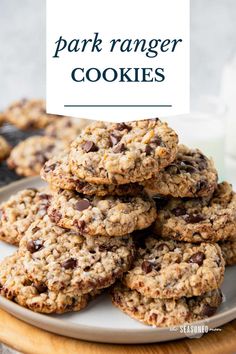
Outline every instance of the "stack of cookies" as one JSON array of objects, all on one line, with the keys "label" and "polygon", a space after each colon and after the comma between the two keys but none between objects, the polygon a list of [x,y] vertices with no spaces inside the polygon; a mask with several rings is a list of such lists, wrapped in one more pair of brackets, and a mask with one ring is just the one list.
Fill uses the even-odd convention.
[{"label": "stack of cookies", "polygon": [[113,304],[132,317],[147,324],[161,327],[187,323],[206,318],[214,314],[222,300],[220,287],[224,277],[225,263],[220,246],[228,263],[233,264],[234,254],[232,250],[228,258],[227,248],[236,242],[236,196],[228,182],[217,184],[217,173],[212,161],[200,152],[178,144],[178,134],[158,119],[116,124],[97,122],[85,128],[67,150],[46,162],[41,172],[42,177],[49,185],[42,190],[29,189],[20,192],[1,205],[0,239],[20,246],[14,255],[7,258],[0,264],[0,288],[1,294],[35,311],[50,313],[63,313],[67,311],[79,311],[93,298],[110,286]]}]

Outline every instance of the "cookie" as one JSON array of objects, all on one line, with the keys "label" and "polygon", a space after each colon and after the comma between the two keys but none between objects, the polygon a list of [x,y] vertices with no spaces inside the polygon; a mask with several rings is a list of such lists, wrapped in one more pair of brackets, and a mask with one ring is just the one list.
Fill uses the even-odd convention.
[{"label": "cookie", "polygon": [[90,293],[80,296],[74,294],[66,293],[65,288],[57,292],[51,291],[45,286],[39,286],[30,281],[25,272],[20,254],[17,252],[12,255],[4,259],[0,264],[0,294],[10,300],[14,301],[20,305],[36,312],[45,313],[55,313],[60,314],[72,311],[79,311],[86,307],[91,297]]},{"label": "cookie", "polygon": [[45,101],[40,99],[24,99],[17,101],[13,102],[3,113],[5,121],[6,121],[14,125],[18,128],[23,130],[34,129],[41,129],[46,127],[50,123],[54,120],[61,116],[54,115],[50,115],[46,113],[46,108]]},{"label": "cookie", "polygon": [[9,156],[11,149],[11,147],[4,137],[0,136],[0,162],[4,160]]},{"label": "cookie", "polygon": [[54,192],[48,210],[48,214],[53,221],[59,226],[73,230],[81,234],[91,236],[120,236],[128,234],[135,230],[144,229],[152,224],[156,217],[155,203],[147,195],[143,195],[135,197],[127,196],[123,197],[109,196],[104,197],[90,196],[83,196],[75,192],[62,190]]},{"label": "cookie", "polygon": [[221,249],[225,262],[226,266],[235,265],[236,263],[236,241],[234,238],[234,240],[222,242],[219,243],[219,245]]},{"label": "cookie", "polygon": [[167,299],[151,298],[141,295],[137,290],[132,290],[119,283],[112,288],[112,303],[126,314],[135,319],[144,323],[145,324],[157,327],[165,327],[176,326],[193,322],[205,319],[215,314],[222,301],[222,295],[219,289],[207,293],[201,296],[188,298],[184,297],[177,299]]},{"label": "cookie", "polygon": [[38,287],[47,285],[48,290],[58,292],[64,289],[65,293],[79,295],[107,287],[114,283],[116,279],[121,277],[130,267],[134,257],[134,252],[135,248],[131,237],[129,236],[118,238],[96,237],[84,237],[70,231],[61,228],[57,226],[49,220],[48,216],[33,223],[27,231],[20,243],[19,249],[24,258],[23,263],[28,276]]},{"label": "cookie", "polygon": [[143,187],[137,183],[133,183],[120,185],[103,185],[93,184],[80,179],[72,174],[70,168],[68,160],[68,153],[63,155],[59,155],[47,161],[41,171],[41,175],[42,179],[49,183],[53,187],[58,189],[73,190],[86,195],[96,195],[98,196],[115,195],[121,196],[126,195],[137,195],[141,193],[143,189]]},{"label": "cookie", "polygon": [[166,123],[162,123],[158,118],[153,120],[147,120],[115,124],[111,123],[99,122],[89,125],[73,143],[69,157],[72,173],[80,178],[92,183],[103,184],[123,184],[142,181],[153,177],[156,173],[169,164],[174,160],[177,152],[178,136]]},{"label": "cookie", "polygon": [[236,195],[230,184],[226,182],[221,182],[217,187],[212,197],[212,198],[178,199],[171,199],[162,207],[158,207],[159,201],[161,206],[163,201],[157,199],[157,206],[158,210],[157,215],[157,219],[154,226],[154,232],[164,238],[168,238],[188,242],[216,242],[226,240],[232,237],[236,236]]},{"label": "cookie", "polygon": [[177,197],[193,197],[191,198],[202,197],[212,195],[217,185],[218,176],[212,160],[203,155],[199,149],[191,149],[181,144],[178,149],[178,153],[176,159],[168,166],[151,179],[144,182],[144,186],[149,195],[154,196],[159,195]]},{"label": "cookie", "polygon": [[45,135],[56,138],[60,140],[64,140],[70,143],[80,134],[82,128],[84,128],[89,122],[88,120],[82,119],[77,118],[74,122],[71,118],[67,117],[57,117],[59,118],[55,120],[46,127],[45,131]]},{"label": "cookie", "polygon": [[188,243],[172,241],[164,241],[151,236],[145,239],[138,248],[137,255],[133,267],[124,277],[123,281],[126,286],[133,290],[136,290],[145,296],[153,298],[175,298],[199,296],[205,293],[219,288],[223,280],[224,274],[224,262],[220,248],[217,244],[203,243],[197,245]]},{"label": "cookie", "polygon": [[35,219],[39,217],[43,217],[46,213],[49,204],[50,196],[47,192],[47,190],[38,191],[37,189],[30,189],[30,188],[21,191],[11,197],[0,205],[0,239],[11,244],[18,245],[20,240],[28,228]]},{"label": "cookie", "polygon": [[17,174],[24,176],[35,176],[40,174],[41,169],[45,163],[47,161],[54,156],[63,152],[67,151],[68,147],[67,143],[55,139],[50,137],[44,136],[33,136],[21,142],[15,147],[13,149],[7,161],[9,168],[15,170]]}]

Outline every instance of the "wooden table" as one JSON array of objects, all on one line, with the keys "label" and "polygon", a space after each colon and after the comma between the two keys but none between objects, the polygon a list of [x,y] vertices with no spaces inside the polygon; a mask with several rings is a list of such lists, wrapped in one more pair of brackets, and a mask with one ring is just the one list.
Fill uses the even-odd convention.
[{"label": "wooden table", "polygon": [[181,340],[165,343],[145,345],[117,345],[93,343],[72,339],[57,335],[44,331],[20,321],[4,311],[0,309],[0,341],[12,348],[24,353],[41,354],[45,353],[50,354],[54,353],[59,354],[81,353],[82,354],[231,354],[236,353],[236,320],[222,327],[222,331],[208,334],[199,339],[189,339]]}]

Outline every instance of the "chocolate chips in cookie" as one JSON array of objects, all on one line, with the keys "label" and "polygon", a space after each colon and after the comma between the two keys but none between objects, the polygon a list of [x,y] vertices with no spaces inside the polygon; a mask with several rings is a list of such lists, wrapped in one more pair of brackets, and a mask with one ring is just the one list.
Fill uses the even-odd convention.
[{"label": "chocolate chips in cookie", "polygon": [[230,184],[226,182],[221,182],[217,187],[211,197],[197,198],[188,199],[172,198],[162,207],[158,208],[157,219],[153,228],[154,232],[164,238],[174,239],[180,241],[192,242],[196,243],[203,242],[216,242],[230,239],[236,235],[236,195]]},{"label": "chocolate chips in cookie", "polygon": [[145,194],[138,196],[106,196],[102,197],[92,196],[85,196],[72,191],[61,190],[59,191],[54,191],[48,211],[48,214],[53,221],[60,226],[65,228],[70,229],[83,235],[94,236],[122,236],[137,230],[145,229],[153,223],[156,217],[155,202]]},{"label": "chocolate chips in cookie", "polygon": [[161,195],[163,196],[182,197],[203,197],[212,195],[217,185],[218,176],[212,160],[203,155],[199,149],[191,149],[183,145],[179,145],[176,159],[169,165],[154,177],[142,183],[145,189],[151,196]]},{"label": "chocolate chips in cookie", "polygon": [[145,239],[145,247],[138,248],[136,257],[132,269],[123,277],[123,282],[129,289],[137,291],[144,296],[156,299],[177,299],[183,297],[187,297],[200,296],[208,292],[219,288],[223,280],[224,274],[224,262],[220,248],[217,244],[206,243],[202,243],[198,245],[170,240],[165,242],[159,238],[151,236]]},{"label": "chocolate chips in cookie", "polygon": [[115,124],[102,122],[97,122],[84,129],[79,137],[73,142],[69,156],[69,162],[73,175],[90,183],[101,184],[122,184],[138,182],[148,179],[172,162],[176,156],[177,150],[178,138],[176,134],[166,123],[163,123],[158,119]]},{"label": "chocolate chips in cookie", "polygon": [[32,176],[39,175],[41,170],[45,163],[47,161],[55,155],[63,153],[67,150],[69,146],[65,142],[57,140],[54,138],[43,136],[33,136],[21,142],[12,150],[10,155],[7,161],[9,168],[14,169],[19,175],[28,176]]}]

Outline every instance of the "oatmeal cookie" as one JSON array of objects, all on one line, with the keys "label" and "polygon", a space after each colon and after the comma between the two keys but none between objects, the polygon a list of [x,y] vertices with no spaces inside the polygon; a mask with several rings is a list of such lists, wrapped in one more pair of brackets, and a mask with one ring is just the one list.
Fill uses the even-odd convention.
[{"label": "oatmeal cookie", "polygon": [[49,290],[58,292],[64,289],[65,293],[80,295],[86,293],[107,287],[114,283],[116,279],[121,277],[125,271],[129,269],[133,261],[135,248],[131,237],[127,235],[119,238],[95,237],[84,237],[70,231],[61,228],[57,226],[49,220],[47,215],[44,218],[33,223],[27,231],[20,243],[19,249],[23,257],[23,264],[29,278],[38,286],[46,285]]},{"label": "oatmeal cookie", "polygon": [[199,149],[190,149],[184,145],[180,145],[176,159],[168,166],[151,179],[144,182],[143,185],[150,196],[160,195],[178,197],[193,197],[191,198],[202,197],[212,195],[217,185],[218,176],[212,160],[207,158]]},{"label": "oatmeal cookie", "polygon": [[73,190],[86,195],[95,195],[99,196],[112,195],[116,195],[120,196],[125,195],[137,195],[141,193],[143,189],[143,187],[137,183],[124,184],[120,185],[103,185],[93,184],[80,179],[72,174],[68,161],[68,154],[64,154],[55,157],[46,162],[44,166],[41,171],[41,175],[42,179],[49,183],[53,187],[58,189]]},{"label": "oatmeal cookie", "polygon": [[[154,226],[154,232],[164,238],[169,238],[189,242],[214,242],[223,241],[235,236],[236,236],[236,195],[230,184],[226,182],[221,182],[217,187],[212,197],[211,198],[179,199],[171,199],[163,206],[158,207],[159,201],[157,198],[157,219]],[[160,206],[164,202],[160,200]]]},{"label": "oatmeal cookie", "polygon": [[155,298],[175,298],[199,296],[205,293],[219,288],[223,280],[224,274],[224,262],[220,248],[217,244],[203,243],[197,245],[188,243],[173,241],[164,241],[151,236],[145,239],[138,249],[137,256],[132,269],[125,275],[123,281],[126,286],[133,290],[136,290],[145,296]]},{"label": "oatmeal cookie", "polygon": [[91,294],[79,295],[66,292],[66,288],[57,292],[51,291],[44,285],[39,286],[34,283],[28,278],[23,266],[22,259],[19,253],[17,252],[12,255],[4,259],[0,264],[0,294],[10,300],[14,301],[20,305],[36,312],[45,313],[55,313],[60,314],[71,311],[79,311],[86,307],[91,297]]},{"label": "oatmeal cookie", "polygon": [[12,103],[3,113],[4,119],[8,122],[14,125],[18,128],[23,130],[34,129],[41,129],[46,127],[50,123],[55,120],[61,116],[46,114],[46,108],[45,101],[40,99],[23,99]]},{"label": "oatmeal cookie", "polygon": [[88,120],[76,118],[76,121],[69,117],[58,117],[58,119],[57,120],[53,120],[53,122],[48,125],[45,130],[45,135],[56,138],[60,140],[64,140],[69,143],[71,143],[80,133],[82,128],[84,128],[89,122]]},{"label": "oatmeal cookie", "polygon": [[45,163],[47,161],[54,156],[63,152],[67,151],[68,147],[67,143],[55,139],[50,137],[44,136],[33,136],[21,142],[15,147],[13,149],[7,161],[9,168],[14,169],[17,174],[25,176],[35,176],[40,174],[41,169]]},{"label": "oatmeal cookie", "polygon": [[174,160],[177,153],[177,149],[178,139],[177,135],[166,123],[162,123],[158,118],[151,120],[147,120],[124,123],[112,124],[114,123],[97,122],[88,126],[72,144],[69,160],[73,174],[91,183],[104,184],[123,184],[142,181],[153,177],[156,173],[169,164]]},{"label": "oatmeal cookie", "polygon": [[91,236],[120,236],[128,234],[136,230],[143,229],[151,225],[156,217],[155,205],[152,199],[143,194],[137,197],[125,196],[107,196],[103,197],[91,196],[83,196],[75,192],[59,190],[60,191],[53,191],[53,195],[48,210],[48,214],[53,221],[59,226],[73,230],[81,234]]},{"label": "oatmeal cookie", "polygon": [[9,156],[11,149],[11,147],[4,137],[0,136],[0,162],[4,160]]},{"label": "oatmeal cookie", "polygon": [[222,295],[219,289],[209,292],[201,296],[188,298],[184,297],[177,299],[163,299],[155,298],[155,299],[141,295],[138,291],[130,289],[119,283],[112,288],[112,301],[114,305],[131,317],[148,325],[159,327],[165,327],[176,326],[193,322],[205,319],[215,314],[222,301]]},{"label": "oatmeal cookie", "polygon": [[47,209],[49,205],[50,195],[46,189],[39,190],[30,188],[21,191],[11,197],[0,205],[0,239],[11,244],[18,245],[20,240],[25,233],[28,228],[35,219],[39,217],[43,217],[46,213]]},{"label": "oatmeal cookie", "polygon": [[221,249],[226,265],[226,266],[235,265],[236,265],[236,240],[234,237],[234,240],[227,241],[221,242],[219,242],[219,245]]}]

